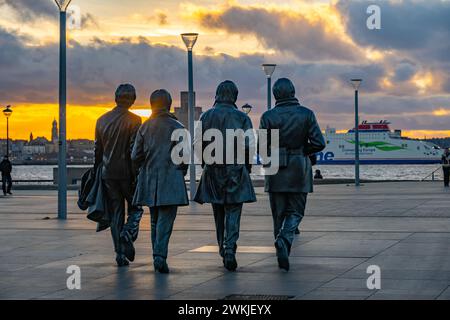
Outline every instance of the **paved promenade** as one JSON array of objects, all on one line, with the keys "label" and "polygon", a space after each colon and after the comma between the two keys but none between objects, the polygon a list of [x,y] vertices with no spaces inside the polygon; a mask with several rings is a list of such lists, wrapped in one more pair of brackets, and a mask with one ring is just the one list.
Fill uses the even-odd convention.
[{"label": "paved promenade", "polygon": [[[76,209],[76,192],[69,192],[69,218],[66,222],[55,219],[56,191],[16,191],[13,197],[0,198],[0,299],[221,299],[229,295],[281,295],[296,299],[450,299],[450,191],[444,189],[441,182],[398,182],[366,184],[359,189],[346,185],[319,185],[308,201],[307,212],[291,255],[291,271],[287,273],[278,269],[273,247],[272,224],[267,196],[261,188],[257,188],[258,202],[244,206],[238,257],[239,269],[234,273],[226,272],[216,251],[213,219],[209,205],[194,205],[180,209],[171,241],[169,261],[170,275],[155,274],[152,267],[148,210],[142,223],[141,233],[137,243],[137,259],[130,267],[118,269],[115,265],[110,232],[95,233],[95,224],[87,220],[84,213]],[[81,269],[82,290],[68,290],[66,286],[66,267],[77,264]],[[381,290],[369,290],[366,285],[367,275],[366,270],[370,264],[381,267]]]}]

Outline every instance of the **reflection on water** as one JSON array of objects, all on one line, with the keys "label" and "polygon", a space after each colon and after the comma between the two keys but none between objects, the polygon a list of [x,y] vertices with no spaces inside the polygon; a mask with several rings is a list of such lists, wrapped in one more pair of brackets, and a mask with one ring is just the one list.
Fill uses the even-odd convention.
[{"label": "reflection on water", "polygon": [[[436,169],[441,167],[438,165],[360,165],[360,173],[361,179],[376,180],[420,180],[424,178]],[[28,166],[16,165],[13,170],[13,180],[49,180],[53,179],[53,168],[57,166],[47,165],[36,165]],[[350,179],[354,178],[354,166],[350,165],[319,165],[314,167],[314,169],[320,169],[324,178],[345,178]],[[256,179],[262,179],[262,166],[254,166],[252,176]],[[435,179],[443,180],[442,170],[438,170],[435,175]],[[198,165],[197,175],[201,175],[201,169]],[[75,167],[86,167],[84,166],[72,166]]]},{"label": "reflection on water", "polygon": [[[361,179],[374,180],[421,180],[430,174],[435,170],[442,167],[433,163],[432,165],[360,165],[360,175]],[[351,179],[354,178],[354,166],[350,165],[321,165],[313,168],[316,169],[320,169],[324,178],[347,178]],[[435,173],[435,179],[443,180],[442,168]]]}]

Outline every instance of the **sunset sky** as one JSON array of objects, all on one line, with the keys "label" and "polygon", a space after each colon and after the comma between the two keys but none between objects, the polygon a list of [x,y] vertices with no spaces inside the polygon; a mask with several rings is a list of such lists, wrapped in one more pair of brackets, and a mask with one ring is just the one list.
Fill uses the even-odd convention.
[{"label": "sunset sky", "polygon": [[[95,119],[114,105],[114,91],[118,84],[128,82],[134,84],[139,94],[135,109],[149,109],[149,94],[155,89],[166,88],[172,93],[175,107],[179,105],[179,92],[187,88],[187,62],[185,50],[179,34],[185,32],[199,32],[200,36],[195,48],[194,72],[198,106],[209,109],[213,102],[215,88],[220,81],[227,79],[235,81],[240,89],[238,106],[249,103],[255,107],[251,115],[255,126],[266,107],[266,81],[260,65],[265,62],[279,64],[273,78],[288,77],[295,83],[300,102],[314,110],[323,130],[328,125],[342,131],[353,126],[353,91],[347,80],[353,77],[364,78],[360,98],[361,120],[390,120],[393,128],[405,130],[410,137],[450,136],[450,1],[438,0],[329,1],[299,0],[196,0],[176,1],[132,0],[73,0],[72,4],[80,8],[82,15],[81,30],[68,30],[68,138],[93,138]],[[50,136],[51,122],[58,117],[58,12],[52,0],[0,0],[0,107],[12,104],[14,112],[11,118],[11,135],[13,139],[27,138],[32,130],[34,136]],[[371,3],[381,6],[381,30],[369,30],[366,26],[367,8]],[[5,121],[0,121],[0,137],[6,136]]]}]

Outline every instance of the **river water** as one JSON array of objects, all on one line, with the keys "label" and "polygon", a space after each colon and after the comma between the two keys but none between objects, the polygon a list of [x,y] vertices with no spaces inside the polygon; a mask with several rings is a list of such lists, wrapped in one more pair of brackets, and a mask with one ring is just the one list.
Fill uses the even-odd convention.
[{"label": "river water", "polygon": [[[360,165],[360,173],[361,179],[374,180],[416,180],[420,181],[436,169],[441,167],[435,164],[433,165]],[[13,180],[53,180],[53,168],[56,166],[48,165],[18,165],[13,167]],[[354,166],[350,165],[319,165],[314,167],[314,170],[320,169],[324,178],[343,178],[350,179],[354,178]],[[256,178],[262,178],[262,171],[260,166],[255,166],[252,175]],[[438,170],[434,178],[442,180],[442,170]],[[81,168],[86,166],[77,166]]]}]

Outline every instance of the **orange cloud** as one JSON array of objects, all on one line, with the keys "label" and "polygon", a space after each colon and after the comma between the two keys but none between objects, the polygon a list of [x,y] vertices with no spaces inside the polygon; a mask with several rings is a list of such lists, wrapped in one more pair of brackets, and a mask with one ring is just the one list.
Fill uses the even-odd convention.
[{"label": "orange cloud", "polygon": [[450,110],[442,108],[437,109],[439,110],[434,110],[433,113],[433,115],[440,117],[441,116],[446,116],[450,115]]},{"label": "orange cloud", "polygon": [[[289,52],[303,59],[310,60],[355,60],[364,54],[358,54],[360,50],[345,32],[339,11],[331,4],[300,3],[296,6],[264,5],[241,5],[233,3],[214,7],[205,7],[190,5],[185,16],[197,21],[205,31],[224,32],[228,35],[238,35],[247,39],[257,40],[265,49],[272,49],[284,52]],[[372,54],[377,58],[381,54]]]},{"label": "orange cloud", "polygon": [[433,76],[431,72],[425,72],[427,73],[417,74],[413,77],[412,81],[421,92],[425,92],[433,86],[434,80]]}]

